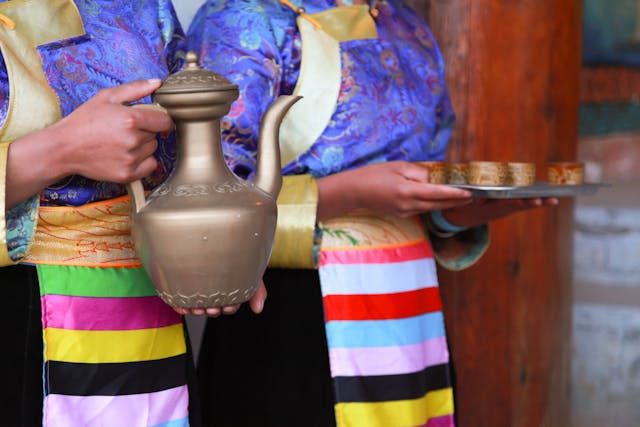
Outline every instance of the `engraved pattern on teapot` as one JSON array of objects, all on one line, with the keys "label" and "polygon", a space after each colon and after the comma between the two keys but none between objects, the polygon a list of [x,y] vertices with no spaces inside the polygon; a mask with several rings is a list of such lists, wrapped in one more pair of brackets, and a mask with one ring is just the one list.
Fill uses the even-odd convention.
[{"label": "engraved pattern on teapot", "polygon": [[255,292],[258,286],[246,289],[237,289],[231,292],[217,292],[207,295],[200,293],[196,293],[189,295],[179,293],[172,295],[171,293],[159,290],[158,295],[168,304],[175,307],[196,306],[200,307],[230,305],[238,304],[248,300]]},{"label": "engraved pattern on teapot", "polygon": [[[182,184],[178,186],[173,190],[172,195],[176,197],[186,197],[205,196],[211,194],[212,191],[217,193],[224,194],[236,192],[249,188],[254,187],[251,183],[248,183],[236,181],[227,181],[222,183],[213,185],[203,184]],[[170,187],[169,190],[165,194],[171,191]]]},{"label": "engraved pattern on teapot", "polygon": [[210,194],[210,186],[205,184],[184,184],[177,186],[173,192],[173,196],[178,197],[185,197],[204,196]]},{"label": "engraved pattern on teapot", "polygon": [[173,81],[174,85],[179,85],[183,84],[187,85],[192,84],[228,84],[228,80],[221,76],[208,74],[206,75],[201,74],[197,75],[180,75],[174,76]]}]

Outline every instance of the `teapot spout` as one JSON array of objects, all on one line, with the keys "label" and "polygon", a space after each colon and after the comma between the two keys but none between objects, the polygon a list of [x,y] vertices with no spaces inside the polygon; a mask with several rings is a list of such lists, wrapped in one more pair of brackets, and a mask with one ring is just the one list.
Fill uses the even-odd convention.
[{"label": "teapot spout", "polygon": [[279,130],[281,122],[289,109],[298,101],[303,97],[298,96],[284,95],[278,98],[269,108],[266,112],[261,123],[258,147],[258,153],[256,173],[253,181],[255,185],[269,194],[275,199],[277,198],[282,185],[281,164],[279,142]]}]

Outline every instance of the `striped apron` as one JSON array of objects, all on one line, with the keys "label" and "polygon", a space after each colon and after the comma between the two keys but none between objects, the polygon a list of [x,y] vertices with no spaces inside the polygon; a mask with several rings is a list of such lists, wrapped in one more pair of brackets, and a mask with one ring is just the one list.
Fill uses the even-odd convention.
[{"label": "striped apron", "polygon": [[330,363],[337,401],[335,409],[338,426],[386,427],[405,426],[449,427],[455,425],[448,350],[435,264],[431,247],[417,219],[382,218],[370,215],[352,215],[322,223],[323,238],[320,254],[319,271],[323,298]]},{"label": "striped apron", "polygon": [[121,198],[75,207],[40,207],[38,226],[31,250],[24,262],[36,264],[40,286],[44,347],[44,365],[45,395],[43,425],[48,426],[155,426],[187,427],[188,423],[187,354],[182,318],[159,298],[152,282],[136,257],[129,232],[129,198]]}]

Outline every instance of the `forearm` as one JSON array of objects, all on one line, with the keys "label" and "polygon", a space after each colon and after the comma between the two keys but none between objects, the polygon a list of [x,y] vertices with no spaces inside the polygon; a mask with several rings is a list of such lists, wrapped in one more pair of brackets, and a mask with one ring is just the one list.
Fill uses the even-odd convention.
[{"label": "forearm", "polygon": [[59,149],[58,138],[55,131],[50,128],[34,132],[15,141],[9,146],[7,161],[5,197],[5,208],[9,209],[28,199],[50,185],[67,175],[63,163],[64,153]]},{"label": "forearm", "polygon": [[339,174],[330,175],[316,180],[318,191],[318,201],[316,217],[319,222],[341,216],[357,208],[358,208],[357,193],[355,190],[347,188],[348,182],[345,178],[346,172]]}]

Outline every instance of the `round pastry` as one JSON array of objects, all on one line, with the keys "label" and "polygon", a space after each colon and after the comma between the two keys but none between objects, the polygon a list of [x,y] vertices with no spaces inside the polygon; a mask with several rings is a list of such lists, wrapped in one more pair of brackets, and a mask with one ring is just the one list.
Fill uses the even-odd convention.
[{"label": "round pastry", "polygon": [[576,185],[584,183],[584,163],[580,162],[550,162],[547,167],[547,178],[550,184],[559,185]]},{"label": "round pastry", "polygon": [[468,183],[472,185],[483,186],[501,186],[505,185],[507,177],[507,164],[503,162],[483,161],[471,161],[468,166]]},{"label": "round pastry", "polygon": [[448,184],[468,184],[468,164],[464,163],[446,163],[445,167],[446,171],[446,178]]},{"label": "round pastry", "polygon": [[534,185],[536,176],[536,168],[535,163],[529,162],[507,162],[507,177],[506,184],[510,186],[529,186]]},{"label": "round pastry", "polygon": [[416,162],[416,164],[426,169],[429,173],[428,178],[428,182],[434,184],[447,184],[446,175],[446,170],[444,162],[436,161],[423,161],[421,162]]}]

